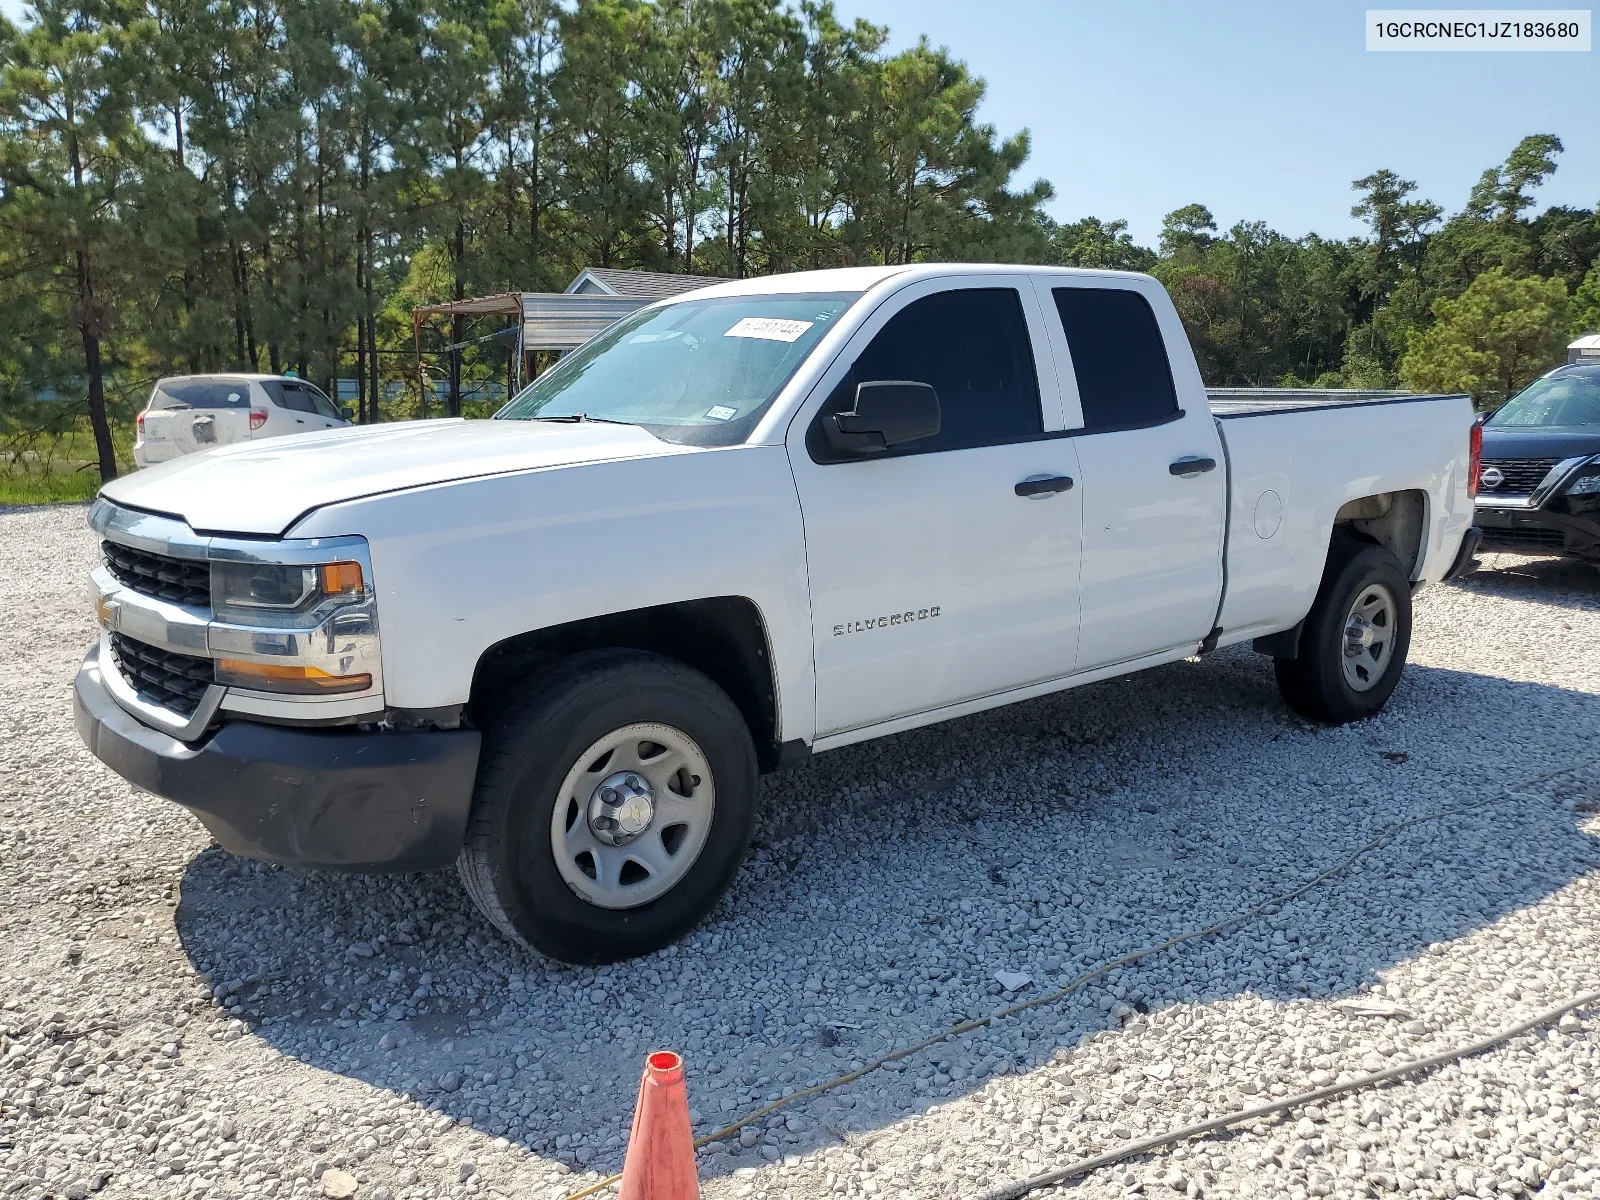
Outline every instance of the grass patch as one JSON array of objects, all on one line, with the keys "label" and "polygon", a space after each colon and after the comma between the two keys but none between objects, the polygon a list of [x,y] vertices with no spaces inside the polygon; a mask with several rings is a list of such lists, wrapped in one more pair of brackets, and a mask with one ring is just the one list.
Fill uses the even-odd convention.
[{"label": "grass patch", "polygon": [[61,503],[82,503],[94,498],[100,486],[98,471],[92,467],[86,470],[79,470],[45,473],[0,474],[0,505],[31,505]]},{"label": "grass patch", "polygon": [[[39,416],[37,412],[12,415],[0,425],[0,505],[28,505],[85,502],[94,498],[100,486],[97,447],[85,416],[46,410],[47,419],[22,420]],[[132,422],[113,424],[113,449],[120,472],[132,470]]]}]

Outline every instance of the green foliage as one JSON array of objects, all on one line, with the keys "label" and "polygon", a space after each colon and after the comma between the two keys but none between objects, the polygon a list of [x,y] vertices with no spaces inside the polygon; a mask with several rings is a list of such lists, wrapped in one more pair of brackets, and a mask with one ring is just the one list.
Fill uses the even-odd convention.
[{"label": "green foliage", "polygon": [[1480,406],[1503,400],[1560,360],[1568,326],[1568,295],[1562,280],[1513,276],[1497,266],[1478,277],[1459,298],[1440,298],[1431,306],[1437,322],[1429,330],[1412,333],[1400,373],[1410,386],[1425,391],[1468,392]]},{"label": "green foliage", "polygon": [[1087,217],[1078,221],[1059,225],[1049,221],[1046,227],[1050,245],[1050,253],[1045,261],[1052,264],[1085,268],[1149,272],[1155,265],[1159,257],[1154,251],[1134,244],[1125,220],[1104,221],[1094,217]]},{"label": "green foliage", "polygon": [[1600,333],[1600,263],[1596,263],[1573,294],[1571,303],[1569,332],[1575,337],[1587,334]]},{"label": "green foliage", "polygon": [[[985,87],[951,51],[924,41],[890,56],[886,28],[843,20],[826,0],[220,0],[36,0],[25,28],[0,21],[0,279],[0,419],[9,436],[70,411],[72,428],[55,430],[64,452],[0,462],[0,476],[30,461],[91,463],[90,476],[114,473],[130,432],[119,407],[158,374],[291,368],[327,387],[355,377],[362,420],[420,414],[411,314],[418,305],[505,291],[558,290],[584,265],[736,276],[831,266],[961,260],[1034,262],[1154,272],[1171,290],[1209,383],[1392,386],[1405,356],[1478,277],[1560,280],[1573,293],[1572,320],[1593,322],[1600,229],[1592,210],[1556,207],[1530,218],[1536,189],[1555,170],[1560,140],[1534,134],[1488,171],[1452,218],[1392,170],[1376,170],[1353,184],[1366,237],[1286,237],[1248,220],[1224,231],[1198,202],[1168,214],[1156,250],[1135,244],[1120,219],[1051,220],[1048,181],[1024,182],[1028,131],[1003,133],[977,119]],[[449,356],[441,349],[487,332],[458,317],[423,332],[432,376],[454,380],[450,411],[479,412],[469,386],[507,377],[506,349],[488,341]],[[30,398],[53,389],[67,407],[32,408]]]}]

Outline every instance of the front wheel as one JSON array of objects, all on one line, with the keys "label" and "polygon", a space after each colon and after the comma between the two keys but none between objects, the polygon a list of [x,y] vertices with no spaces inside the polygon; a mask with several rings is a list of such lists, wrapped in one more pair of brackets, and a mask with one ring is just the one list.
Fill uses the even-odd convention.
[{"label": "front wheel", "polygon": [[1334,542],[1317,596],[1303,626],[1296,659],[1275,659],[1275,675],[1281,693],[1292,710],[1312,720],[1339,725],[1370,716],[1382,709],[1397,685],[1405,664],[1411,634],[1412,612],[1410,586],[1397,558],[1382,547],[1362,542]]},{"label": "front wheel", "polygon": [[579,654],[556,664],[521,702],[511,705],[487,732],[467,837],[457,866],[468,892],[485,915],[508,936],[556,959],[579,964],[613,961],[651,952],[687,932],[710,910],[739,867],[751,834],[758,783],[754,748],[744,719],[733,701],[706,676],[676,661],[638,651],[616,650]]}]

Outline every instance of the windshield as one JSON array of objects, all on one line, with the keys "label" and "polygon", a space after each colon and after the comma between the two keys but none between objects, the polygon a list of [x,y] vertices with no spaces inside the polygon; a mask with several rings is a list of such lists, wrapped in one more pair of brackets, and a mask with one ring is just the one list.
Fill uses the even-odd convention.
[{"label": "windshield", "polygon": [[1560,369],[1536,381],[1512,398],[1489,419],[1488,425],[1512,428],[1600,425],[1600,367],[1574,366]]},{"label": "windshield", "polygon": [[808,353],[859,293],[735,296],[687,300],[632,315],[595,336],[518,394],[496,415],[497,419],[570,418],[582,413],[586,418],[639,425],[664,440],[695,445],[730,445],[742,442]]}]

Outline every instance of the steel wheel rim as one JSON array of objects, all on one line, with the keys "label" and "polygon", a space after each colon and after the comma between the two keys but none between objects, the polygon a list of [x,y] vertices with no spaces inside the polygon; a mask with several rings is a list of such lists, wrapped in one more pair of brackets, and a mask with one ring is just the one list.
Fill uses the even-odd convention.
[{"label": "steel wheel rim", "polygon": [[1398,618],[1398,606],[1392,593],[1384,584],[1370,583],[1359,589],[1347,615],[1342,638],[1342,664],[1345,681],[1355,692],[1368,692],[1382,680],[1393,657]]},{"label": "steel wheel rim", "polygon": [[634,908],[660,898],[683,880],[698,858],[710,834],[715,811],[715,784],[708,760],[693,738],[670,725],[635,722],[604,735],[579,756],[561,784],[551,816],[551,847],[559,873],[570,889],[588,903],[610,910]]}]

